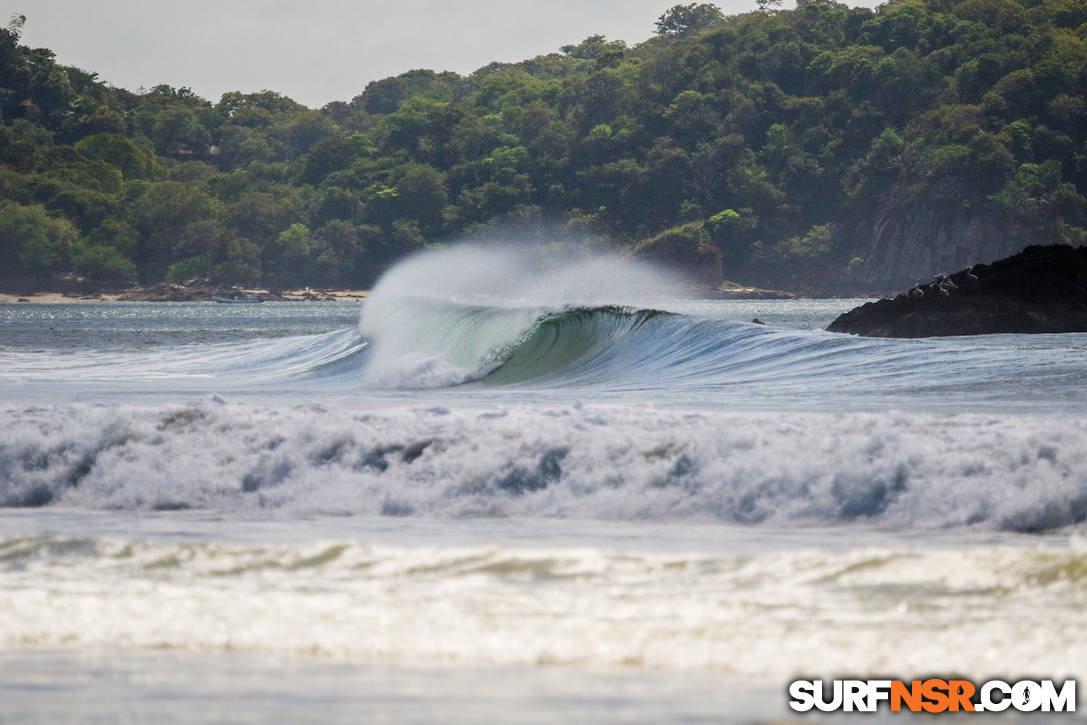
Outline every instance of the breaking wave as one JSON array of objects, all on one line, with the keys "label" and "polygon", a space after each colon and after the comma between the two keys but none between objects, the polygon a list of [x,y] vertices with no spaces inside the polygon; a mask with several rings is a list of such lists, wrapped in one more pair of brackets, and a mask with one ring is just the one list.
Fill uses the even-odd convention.
[{"label": "breaking wave", "polygon": [[238,510],[280,509],[301,514],[449,517],[500,516],[562,517],[607,520],[696,520],[751,524],[864,524],[912,528],[972,527],[1037,532],[1087,521],[1087,420],[893,413],[791,414],[710,414],[621,406],[520,407],[453,411],[440,407],[353,412],[316,406],[273,408],[212,402],[160,408],[72,405],[5,411],[8,422],[0,432],[0,505],[149,510],[207,509]]},{"label": "breaking wave", "polygon": [[612,305],[564,305],[548,307],[506,302],[477,303],[408,298],[382,307],[380,316],[365,311],[362,328],[369,344],[361,373],[366,385],[376,388],[429,389],[472,384],[477,389],[577,390],[585,394],[651,392],[671,401],[729,408],[760,406],[827,409],[895,406],[933,410],[978,410],[993,407],[1045,412],[1074,411],[1087,402],[1087,372],[1082,359],[1082,336],[1031,347],[993,344],[992,339],[896,340],[860,338],[809,330],[780,329],[746,322],[705,318],[654,308]]}]

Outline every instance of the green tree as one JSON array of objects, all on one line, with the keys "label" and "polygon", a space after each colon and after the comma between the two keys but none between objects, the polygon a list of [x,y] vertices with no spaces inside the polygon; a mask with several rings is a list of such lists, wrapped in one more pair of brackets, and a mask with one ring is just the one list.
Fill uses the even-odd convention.
[{"label": "green tree", "polygon": [[265,248],[263,261],[264,279],[274,285],[297,285],[304,284],[307,278],[309,261],[315,244],[309,230],[305,225],[296,223],[280,233],[274,242]]},{"label": "green tree", "polygon": [[364,153],[367,147],[367,140],[362,134],[340,134],[324,138],[314,143],[310,149],[302,170],[302,180],[311,184],[318,184],[330,174],[347,168]]},{"label": "green tree", "polygon": [[134,281],[138,274],[135,265],[121,254],[115,247],[103,245],[79,244],[74,247],[72,259],[75,270],[89,279],[103,281]]},{"label": "green tree", "polygon": [[38,157],[48,148],[52,146],[54,134],[47,129],[23,119],[15,119],[10,126],[0,125],[0,163],[9,165],[23,172],[32,171],[36,166]]},{"label": "green tree", "polygon": [[223,207],[201,183],[166,182],[142,183],[131,191],[133,197],[128,204],[128,220],[139,235],[139,241],[133,256],[143,282],[162,279],[169,265],[194,247],[203,251],[202,239],[208,222],[217,219]]},{"label": "green tree", "polygon": [[88,159],[102,161],[120,170],[126,179],[148,179],[154,176],[157,163],[151,150],[122,135],[110,133],[104,133],[84,137],[73,146],[78,152]]},{"label": "green tree", "polygon": [[217,265],[213,271],[213,276],[217,281],[232,282],[255,283],[261,276],[261,248],[247,239],[237,238],[227,243],[225,259]]},{"label": "green tree", "polygon": [[129,223],[117,218],[111,217],[106,219],[96,228],[88,234],[87,240],[90,245],[107,246],[115,248],[121,254],[128,259],[135,250],[139,241],[139,234]]},{"label": "green tree", "polygon": [[669,37],[679,37],[689,33],[706,29],[723,22],[724,16],[719,7],[709,3],[692,3],[685,5],[678,5],[674,6],[659,17],[655,24],[657,34]]},{"label": "green tree", "polygon": [[77,229],[65,219],[51,216],[42,205],[25,205],[9,202],[0,207],[0,256],[15,263],[8,270],[31,275],[44,276],[63,270],[70,263],[73,245],[80,239]]},{"label": "green tree", "polygon": [[442,213],[448,199],[445,187],[445,175],[431,167],[419,164],[412,164],[399,169],[395,179],[396,205],[399,217],[417,220],[425,230],[436,231],[442,222]]}]

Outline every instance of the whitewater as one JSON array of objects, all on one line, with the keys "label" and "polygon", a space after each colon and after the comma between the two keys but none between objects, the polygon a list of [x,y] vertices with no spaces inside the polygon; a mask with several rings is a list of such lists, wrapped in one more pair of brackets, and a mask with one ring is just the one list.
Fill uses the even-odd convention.
[{"label": "whitewater", "polygon": [[1087,357],[1087,335],[1005,335],[919,340],[874,340],[826,333],[822,328],[861,300],[714,301],[689,298],[681,280],[624,260],[587,260],[561,264],[519,251],[458,247],[416,256],[387,273],[365,304],[90,303],[0,307],[0,721],[353,722],[363,715],[392,721],[547,722],[775,721],[788,717],[784,686],[794,677],[956,675],[1071,678],[1087,670]]}]

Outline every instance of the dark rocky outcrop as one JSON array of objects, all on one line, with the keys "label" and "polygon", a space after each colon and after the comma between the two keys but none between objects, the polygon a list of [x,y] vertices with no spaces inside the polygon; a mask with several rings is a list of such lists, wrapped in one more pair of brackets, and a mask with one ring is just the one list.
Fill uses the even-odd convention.
[{"label": "dark rocky outcrop", "polygon": [[876,337],[922,337],[1008,333],[1087,332],[1087,247],[1053,246],[1030,246],[1020,253],[987,265],[978,265],[951,275],[939,275],[931,282],[896,297],[866,304],[841,315],[828,327],[829,331]]}]

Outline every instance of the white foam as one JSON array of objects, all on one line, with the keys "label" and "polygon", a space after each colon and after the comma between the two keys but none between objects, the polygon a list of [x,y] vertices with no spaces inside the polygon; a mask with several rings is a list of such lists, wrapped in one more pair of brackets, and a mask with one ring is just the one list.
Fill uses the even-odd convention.
[{"label": "white foam", "polygon": [[874,675],[955,672],[977,678],[997,674],[1073,675],[1087,667],[1087,646],[1077,637],[1087,596],[1087,554],[1080,545],[1043,547],[963,546],[953,549],[869,548],[840,552],[801,550],[742,556],[622,553],[590,548],[526,548],[487,546],[394,548],[349,541],[265,544],[38,538],[0,542],[0,648],[152,648],[201,652],[228,651],[333,657],[352,661],[441,662],[480,665],[547,664],[705,670],[781,681],[801,675]]},{"label": "white foam", "polygon": [[273,409],[234,403],[204,402],[185,406],[139,407],[75,405],[9,410],[0,437],[0,497],[6,505],[55,503],[93,509],[215,508],[227,510],[278,508],[297,512],[438,517],[518,515],[616,520],[691,519],[758,524],[872,522],[882,526],[929,528],[972,526],[995,529],[1045,530],[1087,520],[1087,420],[1073,418],[961,415],[881,414],[693,413],[632,406],[515,407],[508,409],[387,408],[364,412],[317,406]]}]

